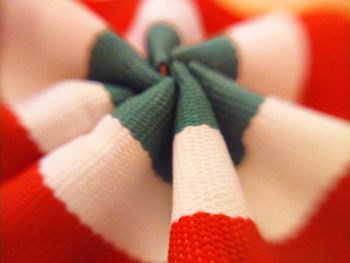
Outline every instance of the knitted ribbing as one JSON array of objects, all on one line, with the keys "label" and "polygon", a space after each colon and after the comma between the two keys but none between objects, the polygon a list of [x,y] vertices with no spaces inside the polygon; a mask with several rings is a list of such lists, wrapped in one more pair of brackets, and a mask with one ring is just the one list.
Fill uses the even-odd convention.
[{"label": "knitted ribbing", "polygon": [[111,31],[104,31],[97,38],[94,46],[91,52],[91,55],[89,69],[89,79],[112,83],[135,89],[140,91],[148,88],[161,80],[161,76],[155,71],[132,50],[127,44]]},{"label": "knitted ribbing", "polygon": [[[175,97],[175,90],[173,81],[169,78],[166,78],[141,94],[133,97],[125,102],[112,113],[112,115],[118,117],[124,127],[128,128],[136,139],[141,142],[145,150],[147,150],[152,158],[155,167],[162,177],[167,180],[170,180],[171,176],[171,168],[170,164],[171,157],[169,154],[169,148],[162,149],[167,140],[172,133],[172,121],[174,113]],[[163,166],[164,162],[168,163],[165,167]],[[158,159],[160,163],[158,165]]]},{"label": "knitted ribbing", "polygon": [[236,79],[238,72],[237,73],[238,61],[236,51],[232,45],[227,37],[222,36],[210,40],[201,44],[191,46],[187,48],[180,47],[176,49],[172,52],[172,60],[179,60],[185,62],[196,61],[216,70],[221,73],[226,75],[228,77]]},{"label": "knitted ribbing", "polygon": [[[76,137],[89,132],[104,115],[113,109],[112,98],[115,103],[119,103],[132,93],[128,90],[122,90],[112,85],[107,86],[101,83],[88,81],[64,81],[49,87],[44,91],[35,96],[20,103],[14,103],[10,105],[2,105],[3,127],[2,133],[7,139],[3,141],[4,157],[3,178],[7,178],[26,168],[30,163],[35,161],[44,154],[53,150],[59,146],[68,142]],[[110,92],[106,92],[109,88]]]},{"label": "knitted ribbing", "polygon": [[268,255],[267,248],[257,231],[255,224],[250,219],[236,218],[231,218],[225,215],[214,215],[201,212],[190,216],[184,216],[177,222],[172,225],[169,249],[169,262],[173,263],[182,262],[192,263],[203,262],[221,262],[225,263],[240,262],[245,262],[266,263],[273,262]]},{"label": "knitted ribbing", "polygon": [[188,126],[183,130],[176,134],[174,141],[173,162],[173,201],[172,220],[173,222],[186,215],[190,215],[199,212],[206,212],[214,214],[224,214],[231,217],[247,217],[249,213],[245,201],[241,186],[224,140],[219,130],[212,128],[207,125],[202,125],[198,126]]},{"label": "knitted ribbing", "polygon": [[[42,101],[30,99],[32,107],[9,107],[5,109],[6,132],[4,136],[4,165],[18,163],[12,177],[0,186],[3,197],[2,252],[3,263],[128,262],[125,253],[144,262],[186,262],[270,263],[269,252],[273,257],[273,263],[350,262],[348,245],[349,211],[349,170],[344,169],[349,162],[350,129],[347,123],[301,108],[300,103],[342,117],[348,116],[348,62],[348,21],[332,7],[316,11],[308,5],[292,14],[270,15],[234,25],[223,36],[192,47],[187,45],[200,43],[204,30],[208,36],[224,31],[210,32],[208,23],[216,27],[240,20],[249,13],[207,0],[179,1],[149,0],[114,4],[109,1],[93,1],[97,14],[108,13],[106,23],[83,8],[75,1],[52,1],[48,4],[41,1],[27,0],[5,4],[4,28],[8,45],[4,57],[4,89],[8,91],[5,100],[17,93],[24,97],[61,79],[84,78],[91,69],[99,81],[92,90],[84,85],[76,94],[73,86],[67,87],[67,93],[57,94]],[[110,32],[105,35],[106,25],[124,24],[126,15],[133,22],[115,30],[142,53],[141,58],[120,38]],[[266,96],[273,94],[299,103],[294,105],[271,98],[243,92],[245,88]],[[194,63],[203,65],[201,75],[187,66]],[[168,86],[158,72],[172,79],[173,84]],[[25,166],[39,158],[39,164],[27,170]],[[117,109],[112,116],[113,103],[122,108],[120,116]],[[173,185],[163,181],[158,174],[170,182],[173,163]],[[148,55],[144,52],[148,32]],[[241,159],[239,166],[232,164],[231,155],[236,162]],[[198,18],[197,8],[204,16]],[[242,88],[232,81],[235,77]],[[304,76],[308,82],[303,86]],[[165,175],[159,169],[168,171]]]},{"label": "knitted ribbing", "polygon": [[[81,223],[87,226],[94,232],[116,247],[141,260],[150,261],[161,261],[166,259],[166,255],[171,211],[171,186],[155,174],[149,154],[143,147],[139,141],[134,138],[130,130],[123,126],[118,119],[108,114],[98,123],[93,131],[88,134],[77,138],[69,144],[64,145],[55,151],[47,155],[40,162],[40,173],[46,186],[51,189],[55,197],[65,204],[68,211],[78,217]],[[143,244],[141,248],[138,244]]]},{"label": "knitted ribbing", "polygon": [[244,155],[244,147],[241,140],[244,130],[248,127],[250,119],[254,116],[263,100],[262,97],[246,90],[231,80],[223,76],[196,62],[190,62],[189,67],[195,77],[198,79],[212,104],[214,111],[216,115],[222,132],[230,150],[232,157],[236,164],[239,163]]},{"label": "knitted ribbing", "polygon": [[12,180],[10,184],[4,183],[1,188],[2,196],[6,201],[2,202],[2,249],[1,258],[2,262],[12,263],[63,262],[69,263],[82,262],[101,263],[99,262],[110,263],[120,262],[127,263],[136,263],[140,261],[133,260],[123,252],[104,240],[93,232],[90,227],[83,225],[76,216],[68,212],[65,205],[53,195],[52,191],[44,185],[38,164],[34,164],[29,168]]},{"label": "knitted ribbing", "polygon": [[125,87],[123,87],[115,85],[108,83],[104,83],[104,86],[109,93],[110,93],[112,101],[115,106],[120,104],[128,98],[132,96],[133,94],[132,90],[128,89]]},{"label": "knitted ribbing", "polygon": [[217,129],[218,125],[212,112],[211,106],[199,84],[197,82],[193,77],[189,71],[182,63],[178,62],[174,62],[172,67],[172,71],[173,75],[176,80],[179,87],[178,102],[176,116],[176,126],[175,133],[178,133],[188,126],[197,126],[205,124],[209,126]]}]

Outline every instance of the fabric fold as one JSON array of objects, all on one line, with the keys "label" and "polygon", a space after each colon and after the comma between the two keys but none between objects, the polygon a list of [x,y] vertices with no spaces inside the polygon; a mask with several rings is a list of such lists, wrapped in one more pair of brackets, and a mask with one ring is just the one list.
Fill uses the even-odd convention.
[{"label": "fabric fold", "polygon": [[254,224],[250,219],[241,187],[223,137],[219,130],[209,102],[197,82],[183,64],[173,63],[173,73],[179,85],[179,96],[176,123],[176,132],[173,149],[173,200],[172,223],[170,238],[169,257],[169,262],[187,262],[214,261],[218,259],[222,262],[266,262],[267,255],[261,238]]},{"label": "fabric fold", "polygon": [[[168,25],[163,23],[159,23],[152,26],[149,31],[147,35],[147,41],[148,59],[154,67],[158,70],[160,70],[160,66],[163,65],[167,67],[170,66],[170,55],[172,50],[176,47],[180,45],[180,39],[175,29]],[[165,74],[168,72],[164,72]]]},{"label": "fabric fold", "polygon": [[77,1],[67,1],[53,0],[49,2],[45,1],[27,0],[29,1],[6,1],[1,5],[3,22],[1,45],[5,49],[1,53],[1,90],[6,100],[12,103],[18,102],[29,97],[61,80],[70,79],[83,79],[87,77],[90,52],[90,48],[94,44],[96,36],[107,29],[107,23],[100,17],[94,15],[90,10],[86,9]]},{"label": "fabric fold", "polygon": [[[149,153],[145,150],[140,142],[133,137],[132,132],[117,119],[108,113],[89,134],[79,137],[45,156],[33,169],[26,172],[7,182],[2,190],[4,197],[13,196],[5,199],[5,211],[6,217],[4,227],[6,234],[4,238],[5,250],[9,251],[8,257],[17,262],[24,257],[31,257],[34,263],[43,260],[48,261],[50,257],[65,250],[69,250],[78,241],[55,242],[55,235],[50,239],[48,231],[52,229],[62,234],[76,233],[77,238],[87,229],[113,247],[112,252],[100,251],[114,258],[118,258],[114,253],[121,251],[141,261],[162,261],[166,259],[171,208],[171,187],[155,174]],[[11,247],[15,248],[16,236],[16,226],[22,226],[22,231],[30,235],[18,243],[41,253],[33,254],[28,249],[19,254],[12,253]],[[31,196],[16,199],[18,192],[14,187],[19,184],[29,183],[36,182],[31,191]],[[39,218],[50,218],[51,211],[43,208],[51,205],[57,207],[54,203],[60,203],[59,215],[58,219],[68,217],[73,219],[58,221],[53,220],[45,221]],[[81,251],[76,254],[65,254],[67,260],[72,262],[74,256],[84,255],[84,250],[89,248],[83,246]],[[45,244],[41,238],[29,244],[31,232],[48,239]],[[24,216],[28,213],[35,216],[23,225]],[[86,240],[80,240],[84,245],[96,239],[87,235]],[[19,206],[26,206],[28,210],[12,210]],[[80,222],[69,225],[74,218]],[[10,221],[11,216],[15,216],[17,221]],[[50,224],[44,229],[41,224]],[[48,193],[42,199],[43,192]],[[37,183],[43,181],[42,185]]]},{"label": "fabric fold", "polygon": [[[349,124],[339,119],[306,109],[273,97],[267,97],[261,105],[258,112],[252,119],[243,136],[243,141],[246,151],[246,155],[237,169],[252,212],[257,223],[264,237],[273,242],[281,242],[295,235],[304,228],[309,226],[309,220],[318,210],[330,192],[334,190],[344,175],[348,174],[350,135],[350,128]],[[319,237],[317,242],[328,242]],[[267,203],[270,213],[265,213]],[[345,229],[347,225],[338,225],[338,227]]]},{"label": "fabric fold", "polygon": [[7,163],[3,166],[3,178],[7,178],[25,168],[40,157],[61,145],[68,142],[76,137],[89,132],[102,117],[113,109],[115,103],[119,104],[131,95],[131,91],[109,84],[88,81],[74,80],[57,83],[46,89],[42,92],[25,100],[20,103],[13,103],[9,105],[2,105],[2,115],[4,115],[2,134],[4,163]]},{"label": "fabric fold", "polygon": [[165,78],[164,80],[153,86],[145,92],[126,101],[121,107],[116,109],[112,114],[120,120],[122,124],[130,130],[135,139],[139,141],[143,147],[149,154],[152,159],[154,167],[162,178],[167,181],[171,180],[171,156],[169,152],[169,148],[164,144],[171,140],[173,131],[173,126],[172,122],[174,115],[174,109],[176,98],[173,80],[169,78]]},{"label": "fabric fold", "polygon": [[233,79],[237,78],[238,72],[237,70],[238,66],[238,60],[235,48],[231,44],[231,43],[227,37],[222,36],[211,39],[206,42],[188,47],[180,47],[176,49],[172,52],[172,59],[187,63],[194,61],[201,63],[212,69],[217,71]]},{"label": "fabric fold", "polygon": [[133,49],[118,36],[111,31],[107,30],[98,35],[91,52],[89,68],[89,79],[103,82],[107,82],[118,85],[127,86],[137,91],[141,91],[146,89],[160,81],[162,78],[155,70],[137,55]]},{"label": "fabric fold", "polygon": [[[179,0],[96,1],[82,0],[97,16],[77,2],[54,0],[49,2],[28,1],[7,1],[0,6],[4,9],[4,32],[0,40],[3,45],[1,74],[4,99],[2,105],[1,195],[2,200],[1,257],[5,263],[153,262],[270,263],[349,262],[348,234],[350,210],[349,201],[350,124],[344,120],[348,115],[348,84],[348,23],[343,11],[337,13],[334,9],[300,10],[295,8],[270,12],[252,17],[239,8],[235,10],[221,1]],[[205,31],[213,37],[203,42]]]},{"label": "fabric fold", "polygon": [[215,113],[218,119],[219,125],[230,151],[232,158],[238,165],[244,156],[245,149],[242,142],[242,138],[244,131],[248,126],[251,119],[258,110],[259,106],[263,101],[263,97],[253,93],[239,86],[239,85],[228,78],[226,78],[219,74],[196,62],[190,62],[189,67],[194,75],[198,79],[212,104]]}]

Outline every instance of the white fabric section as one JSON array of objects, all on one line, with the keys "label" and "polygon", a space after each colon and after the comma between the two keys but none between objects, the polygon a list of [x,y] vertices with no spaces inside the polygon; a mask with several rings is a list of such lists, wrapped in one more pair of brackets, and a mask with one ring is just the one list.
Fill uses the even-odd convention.
[{"label": "white fabric section", "polygon": [[197,12],[196,7],[190,0],[179,0],[175,1],[157,0],[143,0],[140,5],[139,9],[131,26],[125,37],[143,56],[145,53],[146,36],[149,29],[154,23],[161,22],[167,23],[175,28],[180,36],[182,44],[186,45],[202,41],[204,35],[199,13]]},{"label": "white fabric section", "polygon": [[223,138],[219,130],[214,129],[206,125],[189,126],[175,136],[174,145],[173,167],[174,171],[173,176],[173,205],[172,222],[176,221],[183,216],[191,215],[197,212],[205,212],[215,214],[224,214],[231,217],[246,217],[248,214],[240,185],[232,162]]},{"label": "white fabric section", "polygon": [[73,1],[51,0],[11,0],[9,1],[1,1],[2,24],[1,31],[1,59],[0,76],[2,92],[6,99],[12,101],[22,99],[59,80],[85,77],[87,73],[90,49],[97,34],[107,27],[103,22],[78,3]]},{"label": "white fabric section", "polygon": [[49,155],[41,162],[41,174],[43,175],[45,184],[51,188],[57,198],[65,203],[68,210],[79,217],[80,221],[109,242],[130,255],[144,261],[166,261],[167,255],[170,226],[171,206],[171,185],[166,183],[154,173],[149,155],[138,141],[133,138],[129,130],[123,127],[118,120],[106,115],[91,133],[80,137]]},{"label": "white fabric section", "polygon": [[309,219],[316,211],[321,203],[335,186],[337,182],[344,173],[350,159],[350,125],[338,119],[284,102],[274,98],[267,98],[245,132],[243,138],[246,151],[246,155],[237,170],[252,216],[264,237],[271,241],[282,241],[296,234],[303,226],[307,224]]},{"label": "white fabric section", "polygon": [[48,152],[57,147],[82,134],[89,132],[104,115],[113,109],[113,105],[109,94],[102,84],[90,81],[65,81],[59,83],[24,101],[11,106],[21,122],[25,126],[31,137],[37,144],[42,152]]},{"label": "white fabric section", "polygon": [[298,99],[299,93],[303,85],[308,70],[309,56],[309,49],[307,36],[302,23],[294,16],[286,11],[277,11],[239,24],[230,28],[227,33],[238,50],[239,62],[239,67],[238,82],[242,85],[253,91],[263,94],[269,94],[276,95],[285,99],[294,101]]}]

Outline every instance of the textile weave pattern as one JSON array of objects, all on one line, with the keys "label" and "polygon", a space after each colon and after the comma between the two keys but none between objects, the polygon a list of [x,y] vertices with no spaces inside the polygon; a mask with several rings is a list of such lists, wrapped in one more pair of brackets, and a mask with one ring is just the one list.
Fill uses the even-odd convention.
[{"label": "textile weave pattern", "polygon": [[221,263],[347,262],[350,256],[348,231],[350,219],[349,194],[350,128],[349,121],[349,74],[346,70],[349,33],[349,17],[328,2],[326,10],[309,4],[258,14],[267,7],[248,6],[236,0],[237,10],[224,0],[175,0],[91,1],[42,1],[28,0],[3,2],[4,20],[3,84],[4,98],[1,104],[2,126],[1,190],[2,202],[1,260],[5,263],[28,262],[214,262]]}]

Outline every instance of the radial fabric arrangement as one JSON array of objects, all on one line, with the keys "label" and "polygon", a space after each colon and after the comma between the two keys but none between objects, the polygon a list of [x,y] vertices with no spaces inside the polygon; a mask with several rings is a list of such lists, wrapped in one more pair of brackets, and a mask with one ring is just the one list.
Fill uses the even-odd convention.
[{"label": "radial fabric arrangement", "polygon": [[59,0],[41,1],[30,0],[2,2],[4,26],[1,76],[4,96],[1,106],[2,118],[1,198],[2,204],[1,255],[3,263],[32,262],[174,262],[260,263],[349,262],[349,179],[350,143],[349,104],[349,17],[333,6],[324,10],[311,4],[306,7],[297,6],[267,12],[267,7],[250,6],[237,1],[237,10],[223,0],[65,1]]}]

